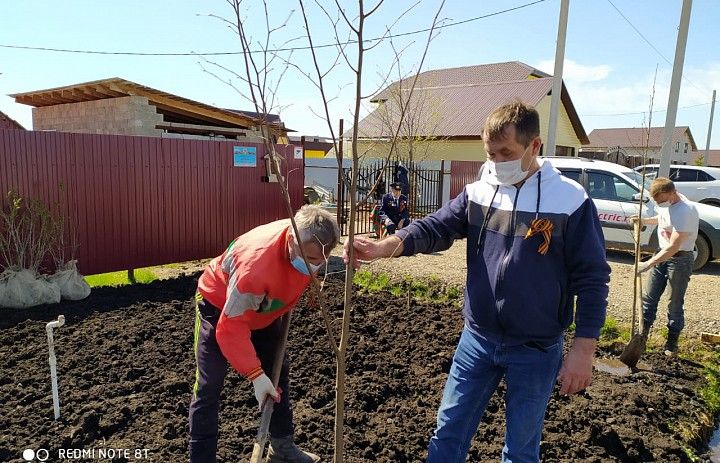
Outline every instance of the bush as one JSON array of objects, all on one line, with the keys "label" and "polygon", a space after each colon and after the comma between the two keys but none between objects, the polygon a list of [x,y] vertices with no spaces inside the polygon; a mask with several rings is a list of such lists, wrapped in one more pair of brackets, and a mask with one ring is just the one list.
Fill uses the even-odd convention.
[{"label": "bush", "polygon": [[45,261],[49,258],[61,247],[63,228],[62,220],[52,213],[42,201],[36,199],[30,200],[24,198],[12,190],[7,195],[7,204],[3,204],[0,210],[0,267],[17,271],[25,269],[37,274]]}]

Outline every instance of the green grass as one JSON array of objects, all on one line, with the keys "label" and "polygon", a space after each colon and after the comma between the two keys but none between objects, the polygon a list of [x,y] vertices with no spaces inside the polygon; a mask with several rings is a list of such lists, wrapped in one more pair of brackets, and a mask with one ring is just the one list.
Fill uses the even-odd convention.
[{"label": "green grass", "polygon": [[704,373],[707,383],[706,387],[702,389],[700,393],[709,408],[709,414],[712,416],[717,416],[720,412],[720,357],[720,353],[716,351],[714,353],[716,358],[711,362],[704,363],[705,367]]},{"label": "green grass", "polygon": [[457,302],[463,297],[463,292],[462,288],[453,286],[448,286],[436,276],[432,276],[426,279],[415,279],[408,277],[402,279],[394,280],[385,272],[377,273],[362,270],[355,273],[353,281],[359,288],[360,292],[374,292],[387,291],[396,297],[407,296],[408,292],[412,298],[416,300],[444,302]]},{"label": "green grass", "polygon": [[[117,271],[119,272],[114,272],[92,275],[85,276],[85,280],[91,287],[116,286],[124,286],[134,283],[129,280],[127,271]],[[135,283],[149,283],[156,280],[157,276],[153,272],[148,269],[135,269]]]},{"label": "green grass", "polygon": [[600,339],[604,341],[614,341],[620,338],[624,338],[621,327],[619,325],[616,319],[608,316],[605,321],[600,333]]}]

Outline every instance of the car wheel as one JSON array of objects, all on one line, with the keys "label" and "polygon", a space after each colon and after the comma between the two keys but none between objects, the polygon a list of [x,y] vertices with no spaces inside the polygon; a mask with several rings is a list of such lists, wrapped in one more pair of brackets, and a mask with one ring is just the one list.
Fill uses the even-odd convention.
[{"label": "car wheel", "polygon": [[693,251],[695,259],[693,265],[693,271],[697,270],[701,268],[708,262],[710,255],[710,248],[707,240],[702,234],[698,234],[698,236],[695,243],[695,247]]},{"label": "car wheel", "polygon": [[715,199],[703,199],[705,200],[701,200],[700,203],[709,205],[711,206],[720,207],[720,201],[719,201]]}]

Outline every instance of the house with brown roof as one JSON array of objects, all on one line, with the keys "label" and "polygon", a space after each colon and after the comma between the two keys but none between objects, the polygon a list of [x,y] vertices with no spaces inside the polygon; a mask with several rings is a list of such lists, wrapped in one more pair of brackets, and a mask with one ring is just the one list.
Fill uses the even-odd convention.
[{"label": "house with brown roof", "polygon": [[707,150],[702,149],[697,151],[693,151],[691,155],[689,164],[698,165],[704,165],[704,159],[707,154],[708,158],[707,166],[716,167],[720,167],[720,150],[709,150],[709,154]]},{"label": "house with brown roof", "polygon": [[[485,119],[494,108],[518,99],[536,107],[540,115],[541,137],[546,141],[548,128],[553,77],[521,62],[515,61],[427,71],[404,79],[394,82],[371,99],[375,107],[358,125],[359,154],[371,157],[387,157],[396,132],[395,154],[404,159],[412,156],[412,160],[486,160],[486,155],[482,141],[482,129]],[[543,154],[576,156],[580,147],[589,141],[567,90],[563,84],[556,141],[557,146],[552,149],[542,146]],[[352,137],[352,129],[342,134],[346,139]],[[399,124],[403,111],[405,115],[403,125]],[[350,145],[346,143],[346,154]]]},{"label": "house with brown roof", "polygon": [[[33,130],[48,130],[66,132],[148,136],[178,138],[194,138],[239,139],[256,142],[260,141],[261,116],[252,112],[219,108],[148,87],[118,77],[43,90],[12,94],[16,102],[32,106]],[[268,121],[272,128],[272,133],[278,142],[287,143],[288,130],[276,115],[268,115]]]},{"label": "house with brown roof", "polygon": [[[595,129],[589,135],[590,143],[581,149],[581,155],[595,158],[602,157],[611,161],[630,166],[642,165],[645,156],[645,163],[659,163],[664,136],[664,127],[653,127],[649,129],[642,128],[615,128]],[[678,164],[686,164],[691,163],[691,152],[698,150],[689,127],[685,126],[679,126],[674,129],[671,140],[671,163]]]},{"label": "house with brown roof", "polygon": [[0,129],[7,129],[22,130],[26,130],[22,125],[5,114],[0,110]]}]

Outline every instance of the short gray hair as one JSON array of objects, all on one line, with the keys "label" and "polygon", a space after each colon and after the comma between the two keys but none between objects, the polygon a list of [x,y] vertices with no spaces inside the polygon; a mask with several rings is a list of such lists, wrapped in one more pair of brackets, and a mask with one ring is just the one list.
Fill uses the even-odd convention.
[{"label": "short gray hair", "polygon": [[339,241],[340,237],[340,231],[335,217],[328,211],[317,205],[303,205],[295,215],[294,219],[298,229],[299,237],[299,242],[304,243],[313,242],[329,249],[333,249]]}]

